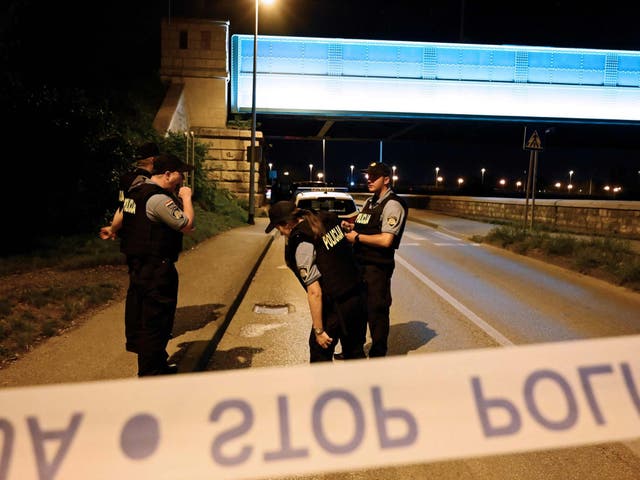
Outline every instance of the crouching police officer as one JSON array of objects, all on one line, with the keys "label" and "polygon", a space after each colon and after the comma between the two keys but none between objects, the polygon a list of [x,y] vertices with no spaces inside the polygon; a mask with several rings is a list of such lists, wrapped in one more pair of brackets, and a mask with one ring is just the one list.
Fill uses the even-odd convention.
[{"label": "crouching police officer", "polygon": [[126,349],[138,354],[138,376],[158,375],[177,372],[177,365],[167,365],[168,356],[166,349],[172,331],[177,303],[178,285],[178,274],[174,265],[182,248],[183,234],[193,231],[194,213],[190,188],[182,185],[184,172],[192,170],[193,166],[183,163],[175,155],[161,155],[155,158],[151,178],[129,189],[123,208],[123,223],[120,233],[121,239],[121,250],[126,256],[129,269],[129,285],[125,307],[125,323]]},{"label": "crouching police officer", "polygon": [[350,245],[346,240],[338,218],[335,214],[323,211],[319,213],[298,209],[292,201],[279,201],[271,207],[269,213],[270,222],[264,233],[269,233],[275,228],[288,239],[285,249],[285,261],[306,290],[312,321],[312,328],[309,339],[310,355],[310,362],[332,361],[336,342],[340,340],[345,359],[365,358],[363,347],[366,333],[366,315],[363,291]]}]

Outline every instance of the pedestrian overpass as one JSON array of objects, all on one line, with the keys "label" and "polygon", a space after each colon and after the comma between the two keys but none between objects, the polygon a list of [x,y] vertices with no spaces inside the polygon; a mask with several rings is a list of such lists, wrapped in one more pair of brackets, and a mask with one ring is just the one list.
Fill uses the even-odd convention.
[{"label": "pedestrian overpass", "polygon": [[[640,52],[503,45],[486,45],[269,36],[258,36],[256,79],[256,111],[261,114],[398,119],[437,118],[504,121],[640,124]],[[252,95],[254,35],[233,35],[231,39],[231,78],[230,101],[232,114],[252,112]]]}]

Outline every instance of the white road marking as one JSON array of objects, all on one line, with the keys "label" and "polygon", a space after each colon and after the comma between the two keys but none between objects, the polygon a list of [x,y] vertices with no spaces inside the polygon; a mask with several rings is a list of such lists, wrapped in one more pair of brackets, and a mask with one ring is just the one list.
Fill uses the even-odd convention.
[{"label": "white road marking", "polygon": [[428,287],[441,297],[462,314],[502,346],[514,345],[515,344],[482,319],[430,279],[415,268],[399,255],[395,255],[395,259]]},{"label": "white road marking", "polygon": [[427,238],[421,235],[417,235],[407,231],[405,231],[403,235],[403,238],[409,238],[412,240],[427,240]]},{"label": "white road marking", "polygon": [[276,323],[274,324],[250,324],[242,326],[240,330],[240,336],[245,337],[258,337],[264,335],[266,332],[287,325],[284,323]]}]

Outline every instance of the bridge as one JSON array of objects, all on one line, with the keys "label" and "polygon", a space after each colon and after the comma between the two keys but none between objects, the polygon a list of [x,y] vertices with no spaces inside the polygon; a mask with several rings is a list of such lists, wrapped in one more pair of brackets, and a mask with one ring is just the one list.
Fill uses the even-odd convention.
[{"label": "bridge", "polygon": [[[312,138],[319,139],[329,135],[334,121],[352,119],[450,119],[526,121],[608,124],[635,127],[640,124],[640,52],[495,45],[478,45],[258,36],[256,112],[275,117],[295,116],[301,120],[312,115],[324,121],[324,126],[316,128]],[[253,35],[229,35],[229,23],[199,19],[173,18],[169,23],[165,18],[161,27],[161,77],[171,83],[166,98],[153,124],[159,132],[175,131],[188,133],[208,148],[204,166],[209,178],[241,199],[248,199],[250,171],[247,155],[250,133],[246,124],[232,124],[226,113],[244,114],[251,111],[251,87],[253,72]],[[259,163],[255,168],[256,204],[260,206],[267,172],[265,164]],[[263,143],[262,133],[258,132],[258,142]]]},{"label": "bridge", "polygon": [[[261,114],[309,115],[329,117],[446,118],[482,120],[544,121],[588,123],[640,123],[640,52],[501,45],[482,45],[292,37],[257,36],[256,111]],[[231,111],[235,113],[251,113],[254,42],[253,35],[233,35],[231,53]]]}]

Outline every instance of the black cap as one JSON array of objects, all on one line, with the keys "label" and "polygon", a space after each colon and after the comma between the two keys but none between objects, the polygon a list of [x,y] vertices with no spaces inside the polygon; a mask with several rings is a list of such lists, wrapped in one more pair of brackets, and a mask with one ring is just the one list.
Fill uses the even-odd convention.
[{"label": "black cap", "polygon": [[269,211],[269,216],[270,222],[265,229],[265,233],[269,233],[279,224],[294,219],[293,213],[297,208],[294,202],[290,201],[279,201],[272,205]]},{"label": "black cap", "polygon": [[382,176],[391,176],[391,170],[389,166],[383,163],[379,162],[372,162],[367,169],[363,170],[363,172],[368,174],[370,180],[374,180]]},{"label": "black cap", "polygon": [[159,149],[156,143],[151,142],[147,142],[140,146],[136,150],[136,160],[147,159],[145,158],[154,157],[160,154]]},{"label": "black cap", "polygon": [[181,172],[192,171],[195,166],[184,163],[177,156],[170,154],[163,154],[156,157],[153,163],[153,175],[162,174],[166,172],[175,172],[173,171]]}]

